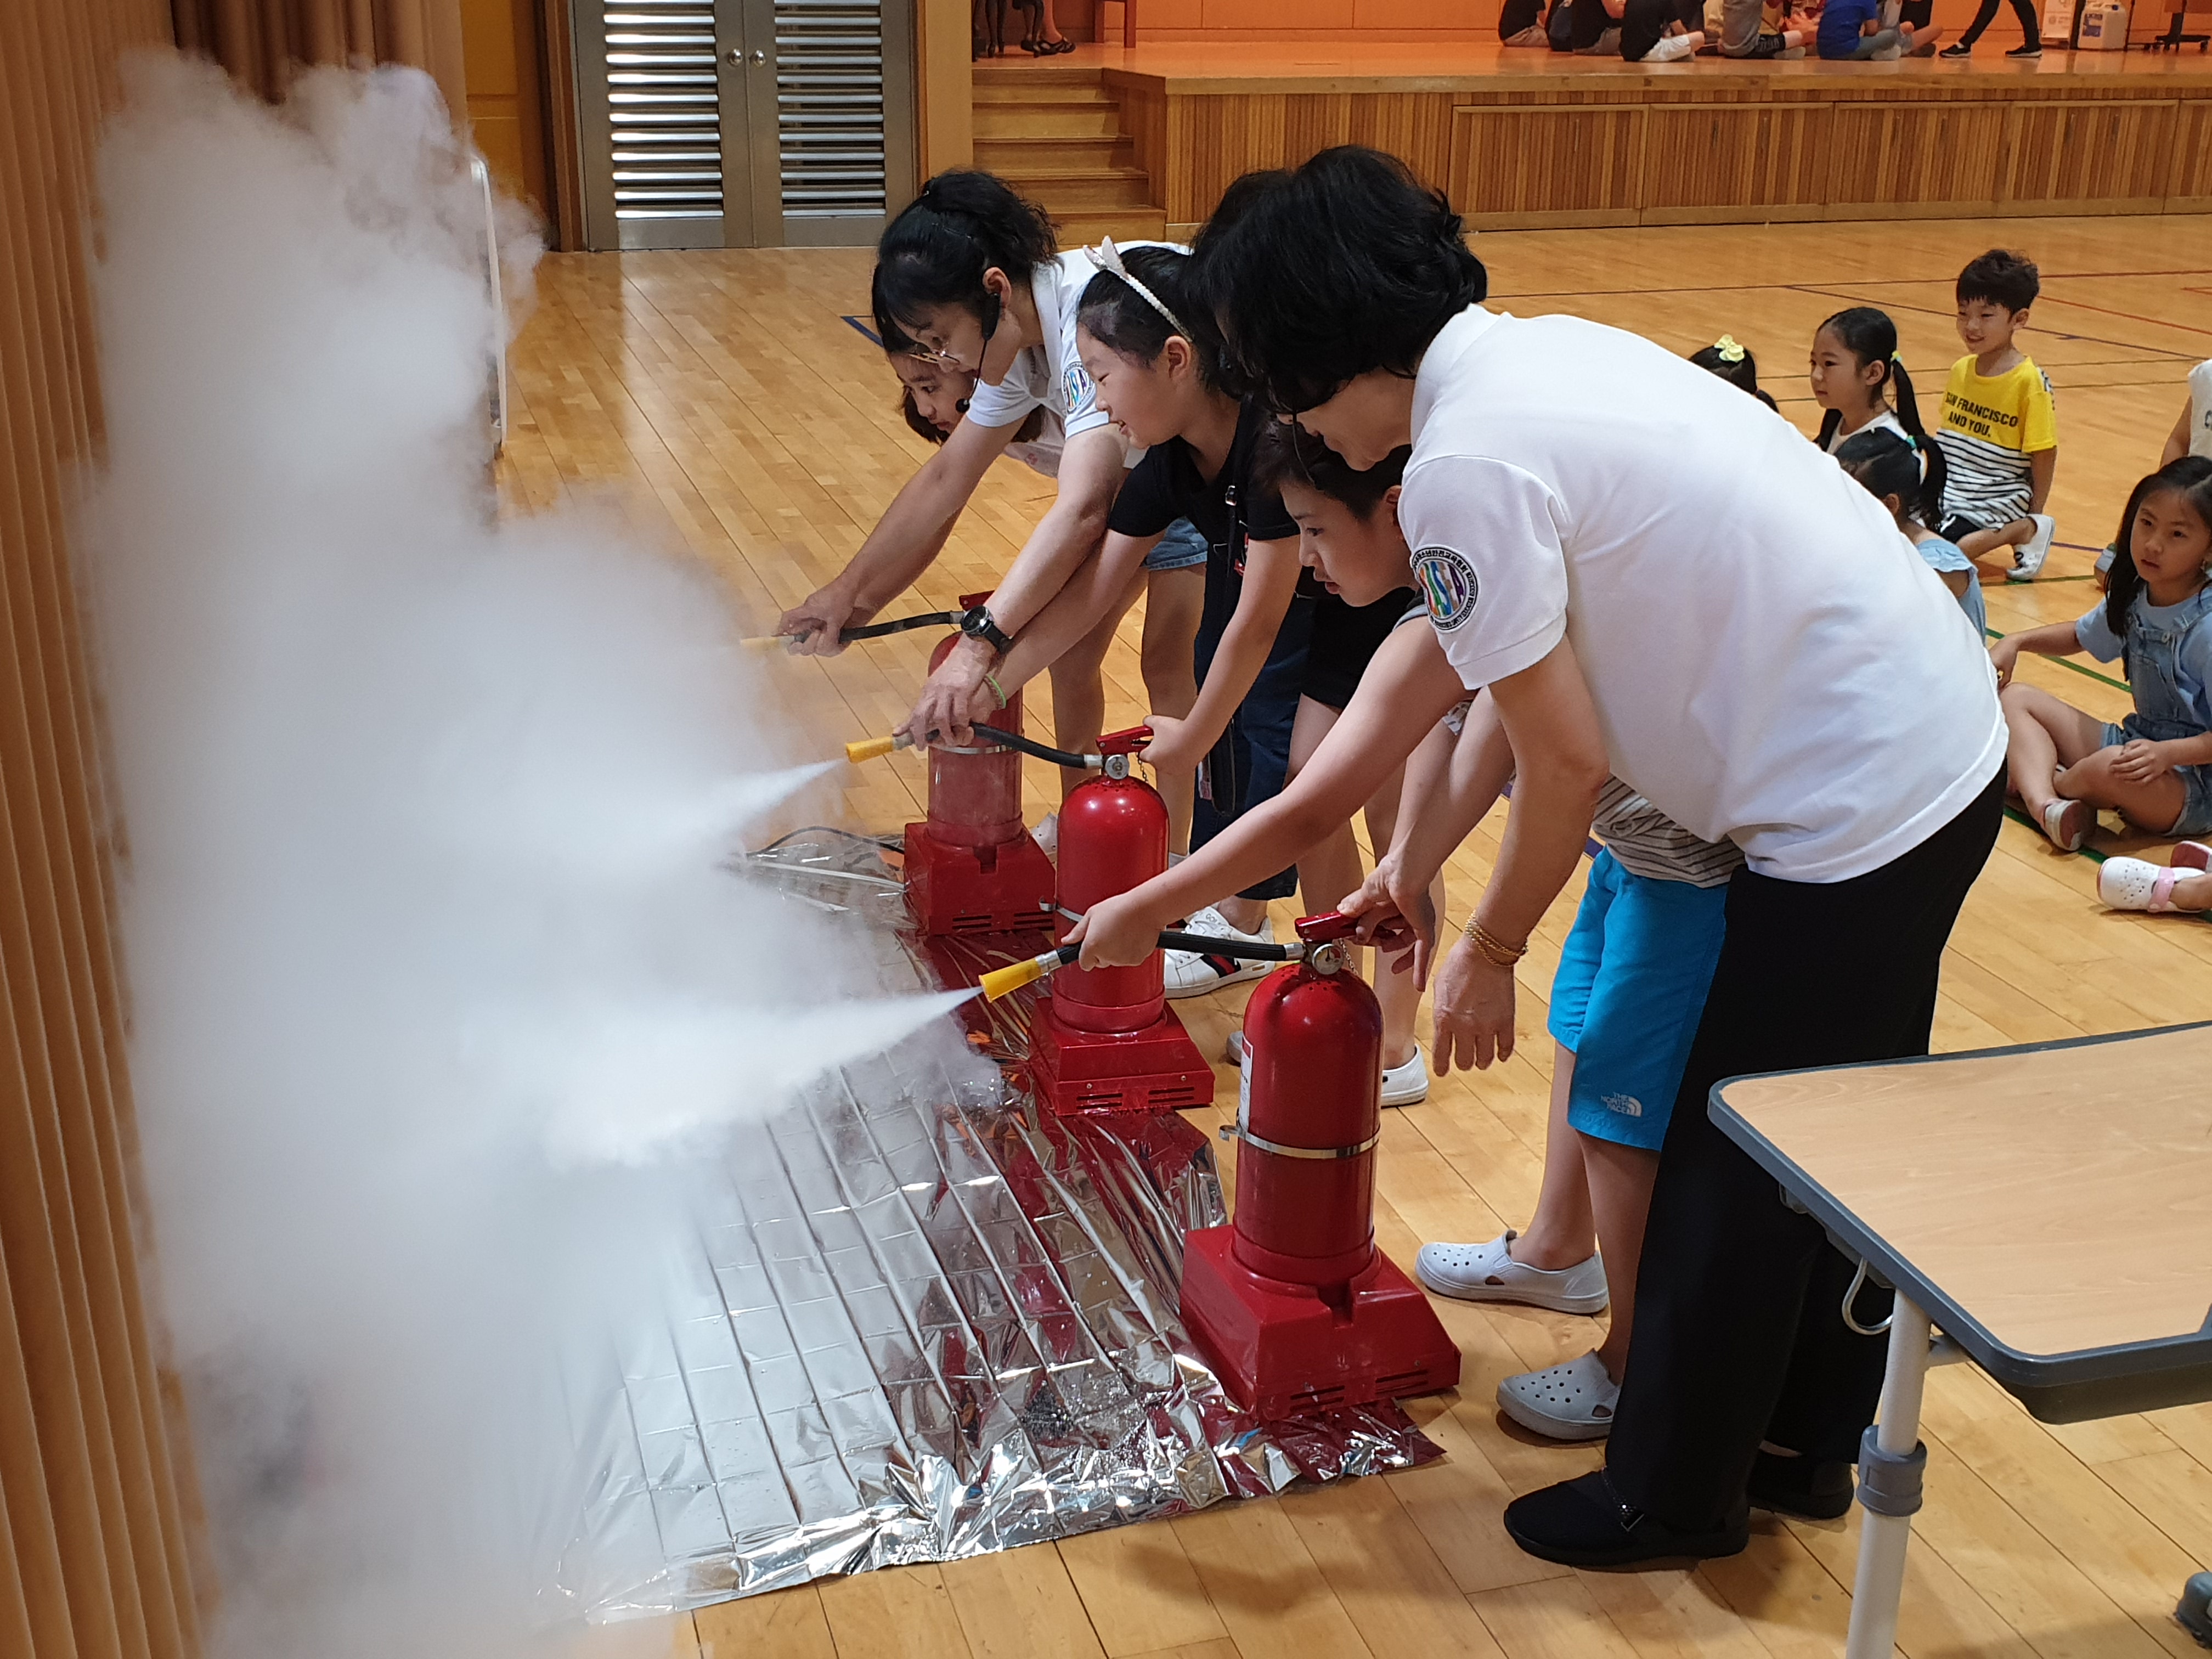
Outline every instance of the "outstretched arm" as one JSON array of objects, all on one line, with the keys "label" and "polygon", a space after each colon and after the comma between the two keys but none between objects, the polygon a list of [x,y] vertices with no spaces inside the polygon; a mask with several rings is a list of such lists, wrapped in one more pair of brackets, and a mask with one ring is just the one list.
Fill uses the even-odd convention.
[{"label": "outstretched arm", "polygon": [[838,636],[844,628],[863,624],[916,580],[931,562],[988,466],[1011,441],[1018,426],[981,427],[964,419],[900,491],[845,568],[830,582],[781,617],[777,632],[798,637],[800,653],[833,655],[842,647]]},{"label": "outstretched arm", "polygon": [[[989,611],[997,627],[1015,636],[1039,615],[1097,547],[1106,534],[1108,517],[1124,475],[1122,443],[1116,428],[1103,426],[1070,439],[1061,456],[1057,497],[992,594]],[[903,730],[920,745],[939,737],[963,745],[972,739],[969,713],[976,690],[996,659],[996,651],[985,641],[963,638],[927,683]]]},{"label": "outstretched arm", "polygon": [[1285,867],[1362,806],[1463,693],[1430,627],[1409,625],[1395,631],[1371,659],[1352,702],[1299,774],[1276,798],[1244,813],[1202,848],[1161,876],[1094,907],[1070,938],[1083,943],[1083,966],[1130,965],[1142,961],[1154,947],[1158,933],[1168,922]]},{"label": "outstretched arm", "polygon": [[1218,742],[1267,662],[1294,596],[1301,568],[1295,538],[1248,544],[1246,564],[1237,605],[1216,647],[1197,699],[1188,716],[1179,720],[1160,716],[1152,722],[1157,735],[1146,757],[1162,775],[1194,772]]}]

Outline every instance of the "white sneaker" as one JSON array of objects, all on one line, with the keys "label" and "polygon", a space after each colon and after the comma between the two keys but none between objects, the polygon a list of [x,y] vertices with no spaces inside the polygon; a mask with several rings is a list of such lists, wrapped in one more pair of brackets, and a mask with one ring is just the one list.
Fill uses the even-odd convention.
[{"label": "white sneaker", "polygon": [[1693,49],[1686,34],[1662,39],[1649,50],[1642,61],[1650,63],[1677,61],[1692,56]]},{"label": "white sneaker", "polygon": [[1058,823],[1056,811],[1046,816],[1031,831],[1031,838],[1056,867]]},{"label": "white sneaker", "polygon": [[1904,49],[1901,44],[1893,44],[1870,55],[1869,61],[1894,61],[1901,59]]},{"label": "white sneaker", "polygon": [[[1170,999],[1201,995],[1227,985],[1261,977],[1282,964],[1271,961],[1256,961],[1187,951],[1170,950],[1164,952],[1164,990]],[[1263,917],[1260,930],[1248,933],[1235,928],[1211,905],[1192,915],[1178,931],[1237,942],[1273,943],[1271,918]]]},{"label": "white sneaker", "polygon": [[2071,853],[2079,851],[2089,833],[2097,826],[2095,809],[2085,801],[2057,798],[2045,805],[2041,824],[2047,839],[2060,851]]},{"label": "white sneaker", "polygon": [[1397,1067],[1385,1066],[1382,1075],[1380,1104],[1386,1108],[1409,1106],[1425,1101],[1429,1092],[1430,1077],[1422,1051],[1417,1042],[1410,1059]]},{"label": "white sneaker", "polygon": [[2029,515],[2036,529],[2025,544],[2016,550],[2014,567],[2006,574],[2009,580],[2026,581],[2036,580],[2048,557],[2055,534],[2055,520],[2051,515],[2034,514]]},{"label": "white sneaker", "polygon": [[1540,1435],[1566,1441],[1591,1441],[1608,1436],[1620,1391],[1593,1351],[1559,1365],[1507,1376],[1498,1384],[1497,1397],[1500,1408],[1514,1421]]},{"label": "white sneaker", "polygon": [[[1425,1101],[1429,1091],[1429,1076],[1422,1053],[1417,1043],[1410,1060],[1397,1068],[1385,1067],[1382,1074],[1379,1105],[1387,1108],[1407,1106]],[[1240,1030],[1232,1031],[1224,1048],[1228,1063],[1243,1068],[1247,1053],[1243,1033]]]},{"label": "white sneaker", "polygon": [[1595,1255],[1565,1270],[1544,1270],[1512,1260],[1507,1246],[1518,1234],[1511,1230],[1497,1238],[1480,1244],[1431,1243],[1422,1246],[1416,1258],[1416,1275],[1425,1286],[1436,1293],[1473,1301],[1510,1302],[1574,1314],[1596,1314],[1608,1306],[1609,1292],[1601,1258]]}]

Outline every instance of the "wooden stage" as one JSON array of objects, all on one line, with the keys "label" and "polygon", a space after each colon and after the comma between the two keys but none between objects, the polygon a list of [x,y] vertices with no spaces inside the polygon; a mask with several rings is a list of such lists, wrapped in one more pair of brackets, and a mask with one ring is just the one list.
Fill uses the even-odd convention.
[{"label": "wooden stage", "polygon": [[1192,234],[1231,180],[1249,169],[1293,164],[1328,145],[1357,141],[1397,153],[1446,190],[1474,228],[1498,228],[2212,210],[2212,58],[2196,52],[2097,54],[2049,50],[2039,62],[2009,63],[2002,55],[2011,37],[1995,31],[1971,62],[1756,63],[1708,58],[1653,66],[1501,48],[1494,42],[1165,42],[1130,48],[1091,46],[1040,64],[1007,59],[976,65],[977,85],[1005,98],[1022,82],[1098,85],[1119,104],[1122,154],[1146,175],[1171,237]]}]

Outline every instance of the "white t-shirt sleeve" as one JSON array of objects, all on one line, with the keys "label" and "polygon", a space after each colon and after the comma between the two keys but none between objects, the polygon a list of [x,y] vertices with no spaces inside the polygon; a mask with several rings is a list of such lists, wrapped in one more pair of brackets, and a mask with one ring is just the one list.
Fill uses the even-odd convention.
[{"label": "white t-shirt sleeve", "polygon": [[1541,480],[1521,468],[1493,459],[1447,455],[1421,462],[1407,477],[1400,506],[1401,526],[1412,550],[1413,580],[1450,662],[1469,690],[1488,685],[1533,665],[1555,647],[1565,634],[1568,588],[1562,529],[1566,515],[1563,505]]},{"label": "white t-shirt sleeve", "polygon": [[1109,417],[1098,405],[1096,386],[1079,360],[1077,333],[1080,297],[1088,280],[1073,282],[1062,295],[1062,326],[1057,361],[1066,433],[1069,439],[1109,424]]},{"label": "white t-shirt sleeve", "polygon": [[1048,403],[1039,386],[1040,352],[1032,348],[1020,352],[1004,379],[995,386],[978,380],[970,398],[967,418],[980,426],[995,428],[1018,424],[1026,418],[1030,410]]}]

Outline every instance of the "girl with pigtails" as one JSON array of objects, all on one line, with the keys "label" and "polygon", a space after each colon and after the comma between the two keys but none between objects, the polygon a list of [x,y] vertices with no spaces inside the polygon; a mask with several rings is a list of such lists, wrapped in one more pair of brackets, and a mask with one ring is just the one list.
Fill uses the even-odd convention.
[{"label": "girl with pigtails", "polygon": [[1816,331],[1810,354],[1810,382],[1814,398],[1825,412],[1816,441],[1823,450],[1834,454],[1841,443],[1865,430],[1889,429],[1931,452],[1930,466],[1940,465],[1940,449],[1926,443],[1911,380],[1899,355],[1896,325],[1886,313],[1874,307],[1856,307],[1840,311],[1824,320]]}]

